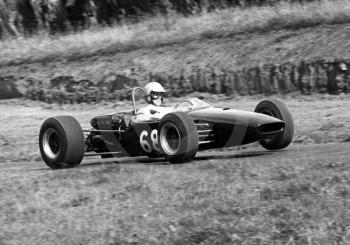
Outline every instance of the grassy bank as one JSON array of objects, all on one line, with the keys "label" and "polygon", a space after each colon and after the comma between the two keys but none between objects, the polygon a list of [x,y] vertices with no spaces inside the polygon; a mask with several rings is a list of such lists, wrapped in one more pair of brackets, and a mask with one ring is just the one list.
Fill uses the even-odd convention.
[{"label": "grassy bank", "polygon": [[0,43],[0,65],[17,64],[29,62],[48,61],[59,59],[79,59],[95,55],[103,55],[129,51],[141,48],[146,48],[177,43],[183,43],[193,40],[220,37],[229,37],[237,34],[285,29],[298,29],[317,25],[346,23],[350,22],[350,2],[345,0],[326,1],[301,5],[284,3],[276,6],[254,7],[242,9],[238,8],[223,10],[211,13],[204,13],[186,18],[177,15],[152,17],[137,24],[124,24],[111,28],[87,30],[81,33],[51,37],[44,34],[28,39],[16,40],[7,40]]}]

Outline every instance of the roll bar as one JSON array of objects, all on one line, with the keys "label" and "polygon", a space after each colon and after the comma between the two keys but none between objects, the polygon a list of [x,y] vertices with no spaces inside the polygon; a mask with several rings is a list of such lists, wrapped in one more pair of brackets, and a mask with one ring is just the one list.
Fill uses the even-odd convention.
[{"label": "roll bar", "polygon": [[136,90],[142,90],[140,91],[144,92],[144,88],[139,87],[135,87],[132,89],[132,93],[133,107],[133,111],[136,116],[137,111],[136,108],[135,94]]}]

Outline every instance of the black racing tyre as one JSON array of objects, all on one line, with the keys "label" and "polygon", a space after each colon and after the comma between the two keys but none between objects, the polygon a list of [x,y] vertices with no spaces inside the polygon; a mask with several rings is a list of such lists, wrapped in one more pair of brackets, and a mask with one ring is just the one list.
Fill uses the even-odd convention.
[{"label": "black racing tyre", "polygon": [[170,113],[164,116],[161,120],[158,129],[158,136],[161,149],[167,160],[172,163],[182,163],[187,162],[193,159],[197,153],[198,147],[198,134],[196,126],[192,118],[183,112],[177,112],[173,113]]},{"label": "black racing tyre", "polygon": [[269,150],[275,150],[282,149],[288,146],[292,142],[294,133],[294,123],[292,115],[289,109],[285,103],[279,100],[275,99],[269,99],[260,102],[255,108],[255,112],[265,114],[279,119],[285,122],[285,127],[284,131],[272,137],[269,137],[260,141],[260,144],[265,148]]},{"label": "black racing tyre", "polygon": [[53,169],[57,169],[65,167],[74,167],[80,164],[84,155],[85,147],[83,131],[78,121],[74,118],[70,116],[59,116],[46,119],[40,129],[39,138],[39,143],[41,155],[43,159],[48,166]]}]

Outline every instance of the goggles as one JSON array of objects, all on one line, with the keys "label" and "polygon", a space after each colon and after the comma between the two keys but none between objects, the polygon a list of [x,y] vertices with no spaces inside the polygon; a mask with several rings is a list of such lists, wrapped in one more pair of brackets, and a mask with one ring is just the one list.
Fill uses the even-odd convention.
[{"label": "goggles", "polygon": [[153,90],[150,94],[150,98],[153,100],[155,100],[159,98],[164,98],[165,94],[164,92],[153,92]]}]

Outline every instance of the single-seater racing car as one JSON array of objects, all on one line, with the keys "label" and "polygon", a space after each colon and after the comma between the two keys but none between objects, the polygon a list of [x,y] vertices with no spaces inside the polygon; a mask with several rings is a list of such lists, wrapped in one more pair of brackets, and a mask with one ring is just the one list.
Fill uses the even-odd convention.
[{"label": "single-seater racing car", "polygon": [[133,104],[133,110],[98,116],[91,119],[91,129],[83,129],[77,120],[70,116],[58,116],[46,119],[40,128],[39,141],[40,151],[43,159],[48,166],[53,169],[78,166],[82,161],[83,157],[99,155],[103,158],[113,157],[140,156],[147,156],[153,158],[163,158],[172,163],[180,163],[187,162],[194,158],[197,152],[204,150],[242,145],[258,141],[265,149],[274,150],[285,148],[293,141],[294,126],[292,114],[284,102],[276,99],[267,99],[260,102],[253,112],[224,107],[217,107],[197,98],[184,99],[173,106],[168,108],[169,112],[162,117],[142,121],[134,120],[137,116],[135,96],[135,91],[143,88],[134,88],[132,92]]}]

